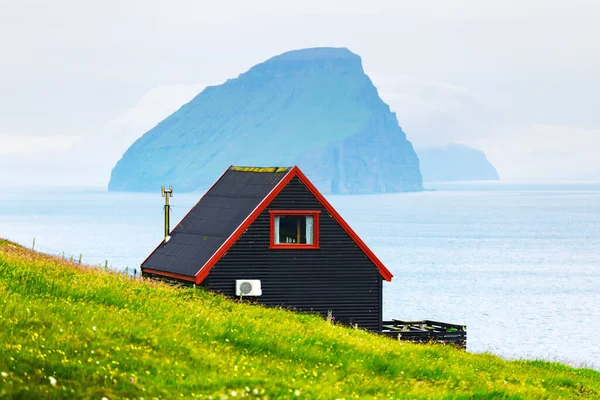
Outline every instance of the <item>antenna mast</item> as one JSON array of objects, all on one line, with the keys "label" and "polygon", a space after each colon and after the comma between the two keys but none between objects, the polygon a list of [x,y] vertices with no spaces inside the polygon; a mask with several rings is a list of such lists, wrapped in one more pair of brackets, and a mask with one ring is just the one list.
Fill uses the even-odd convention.
[{"label": "antenna mast", "polygon": [[163,186],[161,186],[161,196],[165,198],[164,215],[165,215],[164,226],[164,242],[166,243],[170,238],[170,212],[169,197],[173,197],[173,189],[171,185],[168,190]]}]

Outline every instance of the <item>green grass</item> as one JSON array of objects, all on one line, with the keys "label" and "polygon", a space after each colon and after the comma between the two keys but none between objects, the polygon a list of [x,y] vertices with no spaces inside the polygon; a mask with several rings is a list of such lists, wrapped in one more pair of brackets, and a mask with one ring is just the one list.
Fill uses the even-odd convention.
[{"label": "green grass", "polygon": [[196,289],[181,289],[158,283],[132,279],[98,269],[79,266],[61,259],[33,252],[9,242],[0,240],[0,397],[19,398],[197,398],[238,398],[243,397],[274,398],[422,398],[443,399],[600,398],[600,373],[587,369],[575,369],[556,363],[536,361],[506,361],[489,354],[472,354],[443,345],[419,345],[396,341],[366,332],[333,325],[316,316],[244,304]]}]

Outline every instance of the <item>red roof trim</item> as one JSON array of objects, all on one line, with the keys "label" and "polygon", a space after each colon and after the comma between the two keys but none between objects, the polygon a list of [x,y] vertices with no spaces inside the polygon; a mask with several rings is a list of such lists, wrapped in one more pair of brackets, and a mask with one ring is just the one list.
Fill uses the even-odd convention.
[{"label": "red roof trim", "polygon": [[200,284],[205,279],[212,268],[255,220],[290,181],[296,176],[318,200],[328,212],[340,225],[359,247],[375,265],[379,271],[381,275],[386,281],[391,282],[393,276],[391,273],[342,218],[332,206],[300,170],[296,165],[283,178],[259,204],[252,212],[221,246],[205,264],[196,275],[196,284]]},{"label": "red roof trim", "polygon": [[293,170],[292,168],[258,205],[241,224],[219,248],[203,266],[196,275],[196,284],[200,284],[208,275],[209,271],[239,238],[245,231],[264,210],[268,205],[281,191],[291,180],[294,176]]},{"label": "red roof trim", "polygon": [[157,275],[164,276],[180,280],[195,282],[195,278],[194,277],[186,276],[168,272],[161,271],[150,269],[143,269],[143,272],[152,274]]},{"label": "red roof trim", "polygon": [[299,179],[318,200],[335,220],[339,223],[346,232],[348,234],[375,265],[384,279],[389,282],[391,282],[393,276],[391,273],[369,248],[352,229],[343,219],[333,207],[300,170],[299,168],[295,167],[292,170]]}]

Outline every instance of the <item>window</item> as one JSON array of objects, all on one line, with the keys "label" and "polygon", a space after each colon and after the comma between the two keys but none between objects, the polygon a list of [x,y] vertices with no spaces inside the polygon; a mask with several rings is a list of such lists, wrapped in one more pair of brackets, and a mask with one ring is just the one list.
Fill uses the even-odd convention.
[{"label": "window", "polygon": [[319,248],[319,217],[320,211],[308,211],[270,210],[271,228],[271,233],[270,248],[316,249]]}]

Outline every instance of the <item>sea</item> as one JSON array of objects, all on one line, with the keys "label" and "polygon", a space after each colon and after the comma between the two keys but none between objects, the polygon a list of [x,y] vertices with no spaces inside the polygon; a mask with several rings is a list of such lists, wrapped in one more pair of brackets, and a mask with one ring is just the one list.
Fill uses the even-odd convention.
[{"label": "sea", "polygon": [[[433,320],[467,325],[467,351],[475,353],[489,352],[505,359],[540,359],[600,370],[600,348],[597,335],[600,330],[600,183],[586,183],[500,182],[429,183],[426,191],[418,193],[367,195],[329,195],[327,199],[394,275],[392,281],[384,283],[384,319]],[[163,233],[163,199],[159,193],[110,193],[103,189],[57,188],[18,188],[0,190],[0,236],[37,250],[92,264],[133,272],[161,240]],[[179,194],[175,188],[172,204],[172,221],[175,225],[199,199],[202,193]]]}]

